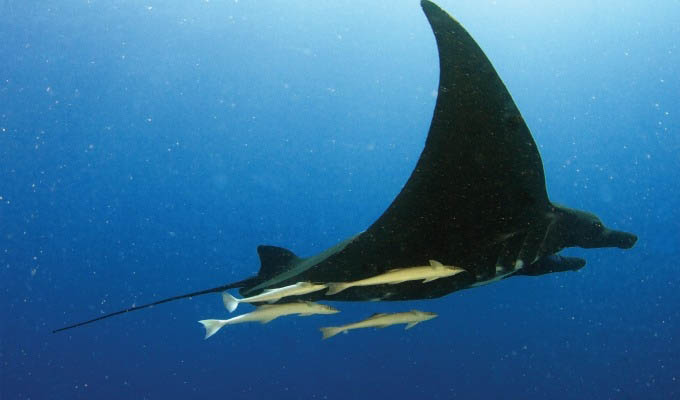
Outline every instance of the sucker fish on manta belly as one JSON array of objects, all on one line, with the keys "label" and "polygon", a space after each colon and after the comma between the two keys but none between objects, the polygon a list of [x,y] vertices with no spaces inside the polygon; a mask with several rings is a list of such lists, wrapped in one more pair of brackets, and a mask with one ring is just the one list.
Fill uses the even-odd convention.
[{"label": "sucker fish on manta belly", "polygon": [[328,289],[326,293],[327,296],[336,294],[351,287],[387,284],[393,285],[416,280],[422,280],[422,283],[428,283],[440,278],[449,277],[466,271],[461,268],[450,266],[446,266],[434,260],[429,260],[430,266],[416,266],[391,270],[379,275],[360,280],[349,282],[327,283]]},{"label": "sucker fish on manta belly", "polygon": [[222,295],[223,302],[228,311],[232,312],[237,308],[238,304],[243,302],[247,303],[270,302],[275,302],[285,297],[298,296],[322,290],[328,287],[324,284],[316,284],[308,282],[300,282],[285,287],[268,289],[257,295],[246,298],[237,299],[225,291]]},{"label": "sucker fish on manta belly", "polygon": [[606,247],[631,248],[638,240],[634,234],[607,228],[595,214],[558,205],[548,198],[542,161],[535,142],[514,101],[486,55],[466,30],[455,20],[431,1],[422,0],[421,5],[436,40],[440,71],[437,99],[423,151],[410,177],[394,200],[380,217],[364,231],[308,258],[299,257],[289,250],[272,246],[258,246],[261,266],[257,275],[242,280],[125,309],[55,330],[62,331],[125,313],[180,299],[238,288],[243,296],[259,295],[263,290],[304,282],[351,282],[378,276],[392,270],[421,264],[426,260],[437,260],[446,265],[455,265],[467,271],[427,283],[408,281],[398,285],[355,286],[327,297],[319,290],[300,297],[311,301],[320,299],[353,301],[428,299],[518,275],[533,276],[578,269],[585,265],[585,259],[559,256],[559,252],[567,247],[599,248]]}]

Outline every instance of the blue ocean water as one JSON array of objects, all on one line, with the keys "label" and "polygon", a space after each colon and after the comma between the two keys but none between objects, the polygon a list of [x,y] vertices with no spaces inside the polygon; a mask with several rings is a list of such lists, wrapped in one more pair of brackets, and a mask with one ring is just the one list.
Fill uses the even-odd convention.
[{"label": "blue ocean water", "polygon": [[[281,318],[267,325],[245,324],[226,328],[205,342],[198,320],[226,316],[217,294],[171,303],[56,334],[51,330],[108,312],[242,279],[258,271],[257,244],[281,245],[308,257],[366,228],[380,215],[405,183],[422,150],[434,106],[439,64],[434,37],[417,1],[191,1],[7,0],[0,2],[0,248],[0,398],[5,399],[147,399],[166,398],[295,399],[384,398],[680,399],[680,200],[680,26],[679,1],[442,1],[438,3],[469,30],[497,68],[533,133],[543,158],[549,195],[555,202],[594,212],[610,227],[636,233],[640,239],[634,249],[570,249],[564,253],[586,258],[589,264],[580,271],[533,277],[519,277],[434,300],[387,303],[334,303],[343,313],[331,316]],[[405,332],[401,327],[357,331],[321,342],[318,327],[357,320],[377,312],[415,309],[437,312],[439,317]]]}]

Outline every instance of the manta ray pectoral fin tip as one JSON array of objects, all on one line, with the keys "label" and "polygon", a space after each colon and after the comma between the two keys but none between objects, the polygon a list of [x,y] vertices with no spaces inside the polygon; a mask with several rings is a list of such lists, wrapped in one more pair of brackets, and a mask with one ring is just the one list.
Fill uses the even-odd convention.
[{"label": "manta ray pectoral fin tip", "polygon": [[421,0],[420,4],[422,8],[429,7],[435,7],[439,8],[437,5],[432,2],[428,0]]}]

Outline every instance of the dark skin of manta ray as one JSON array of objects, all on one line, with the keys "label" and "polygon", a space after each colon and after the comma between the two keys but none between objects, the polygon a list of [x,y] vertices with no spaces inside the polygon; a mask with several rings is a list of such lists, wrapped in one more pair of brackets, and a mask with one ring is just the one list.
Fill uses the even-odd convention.
[{"label": "dark skin of manta ray", "polygon": [[434,3],[423,0],[421,5],[435,35],[440,59],[440,77],[437,101],[424,149],[414,170],[404,187],[382,216],[365,231],[315,256],[303,260],[286,249],[270,246],[257,247],[262,264],[258,275],[240,281],[123,310],[59,329],[53,332],[69,329],[116,315],[179,299],[236,288],[244,295],[254,295],[266,288],[279,287],[302,281],[323,282],[353,281],[377,275],[392,269],[425,265],[431,260],[463,268],[468,272],[426,283],[414,281],[393,285],[354,287],[329,297],[322,291],[299,297],[305,300],[341,300],[345,301],[426,299],[439,297],[486,281],[517,275],[535,275],[578,269],[585,265],[585,260],[561,256],[556,253],[567,247],[596,248],[605,247],[631,248],[638,239],[635,235],[606,228],[596,215],[551,203],[547,195],[542,162],[535,142],[512,98],[485,54],[462,26]]}]

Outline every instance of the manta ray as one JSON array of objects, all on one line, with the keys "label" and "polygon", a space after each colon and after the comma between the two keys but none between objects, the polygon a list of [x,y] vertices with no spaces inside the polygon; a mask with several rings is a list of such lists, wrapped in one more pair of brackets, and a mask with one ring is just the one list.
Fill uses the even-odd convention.
[{"label": "manta ray", "polygon": [[243,296],[252,296],[265,290],[301,282],[345,282],[368,278],[395,269],[427,264],[429,259],[465,269],[464,273],[426,283],[411,281],[398,284],[353,287],[329,297],[323,291],[307,294],[295,300],[386,301],[437,298],[462,289],[468,289],[517,275],[537,275],[579,269],[585,265],[584,259],[558,255],[562,249],[570,247],[592,248],[613,247],[628,249],[636,243],[637,237],[630,233],[608,229],[595,214],[552,203],[547,194],[542,160],[532,135],[510,94],[485,54],[466,30],[454,19],[431,1],[422,0],[421,5],[435,36],[439,55],[440,71],[437,99],[425,145],[415,168],[400,192],[382,215],[365,230],[311,257],[303,258],[284,248],[263,245],[257,248],[261,263],[259,271],[255,276],[216,287],[177,296],[115,312],[53,331],[66,330],[113,316],[180,299],[237,288]]}]

